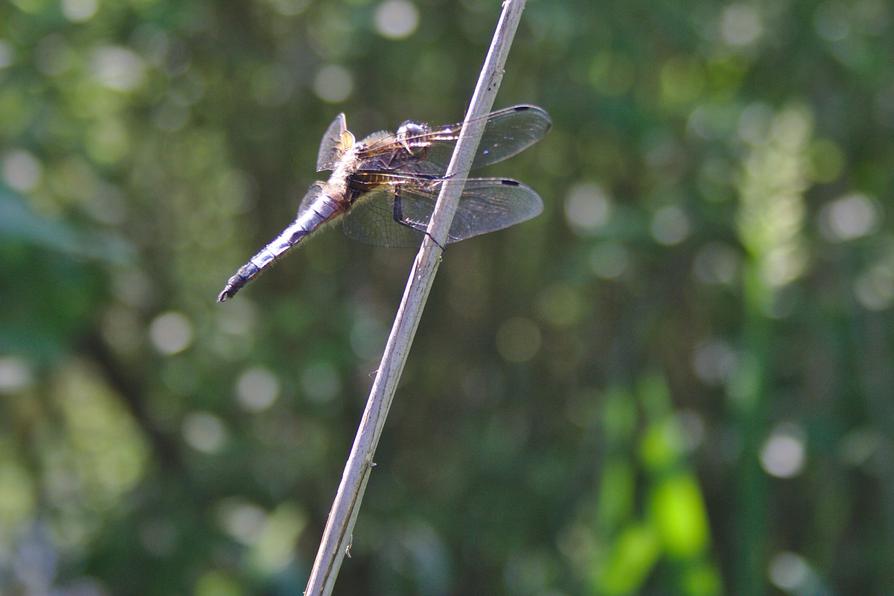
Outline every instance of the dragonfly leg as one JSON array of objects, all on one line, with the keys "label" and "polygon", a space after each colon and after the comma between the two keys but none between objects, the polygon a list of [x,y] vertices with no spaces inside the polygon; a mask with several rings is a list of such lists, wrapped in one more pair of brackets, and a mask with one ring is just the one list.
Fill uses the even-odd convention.
[{"label": "dragonfly leg", "polygon": [[401,196],[401,187],[398,185],[394,193],[393,206],[393,215],[394,221],[401,225],[402,225],[423,233],[427,236],[444,252],[444,246],[439,243],[427,230],[424,226],[417,222],[404,218],[402,211]]}]

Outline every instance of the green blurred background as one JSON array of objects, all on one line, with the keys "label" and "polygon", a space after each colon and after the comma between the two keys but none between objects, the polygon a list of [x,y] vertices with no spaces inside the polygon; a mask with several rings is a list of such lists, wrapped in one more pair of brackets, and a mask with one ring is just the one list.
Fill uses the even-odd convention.
[{"label": "green blurred background", "polygon": [[[517,35],[496,107],[525,102],[545,106],[556,124],[544,142],[487,172],[521,178],[544,196],[544,215],[510,230],[449,247],[393,406],[336,594],[883,594],[894,587],[894,228],[886,216],[894,177],[894,9],[886,0],[627,2],[530,2]],[[462,117],[499,12],[499,2],[479,0],[228,0],[14,0],[0,4],[0,594],[300,595],[415,251],[365,248],[332,231],[302,248],[224,306],[214,300],[227,277],[289,221],[313,174],[319,137],[336,112],[360,135],[414,118],[442,124]]]}]

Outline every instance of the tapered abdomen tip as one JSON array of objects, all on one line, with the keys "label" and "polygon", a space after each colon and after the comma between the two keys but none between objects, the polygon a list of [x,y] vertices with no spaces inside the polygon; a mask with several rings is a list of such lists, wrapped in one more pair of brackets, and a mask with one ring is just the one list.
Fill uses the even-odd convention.
[{"label": "tapered abdomen tip", "polygon": [[241,285],[236,285],[232,283],[227,283],[223,290],[218,294],[217,301],[220,303],[224,302],[228,300],[234,296],[240,289]]}]

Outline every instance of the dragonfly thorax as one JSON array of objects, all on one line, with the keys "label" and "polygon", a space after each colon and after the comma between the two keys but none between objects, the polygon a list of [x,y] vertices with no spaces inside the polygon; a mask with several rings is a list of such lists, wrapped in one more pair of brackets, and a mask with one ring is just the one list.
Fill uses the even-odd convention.
[{"label": "dragonfly thorax", "polygon": [[357,151],[360,145],[353,145],[345,151],[336,163],[328,180],[325,184],[326,194],[333,199],[341,201],[346,200],[348,189],[348,179],[357,171],[359,164],[357,156]]}]

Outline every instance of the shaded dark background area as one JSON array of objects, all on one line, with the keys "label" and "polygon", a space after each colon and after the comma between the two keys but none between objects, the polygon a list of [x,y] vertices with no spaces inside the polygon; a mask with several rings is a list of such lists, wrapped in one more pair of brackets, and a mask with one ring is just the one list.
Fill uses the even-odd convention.
[{"label": "shaded dark background area", "polygon": [[[521,178],[545,198],[543,216],[512,229],[451,246],[446,253],[388,422],[337,594],[881,594],[894,586],[894,377],[894,235],[888,214],[894,173],[894,13],[884,0],[750,2],[530,2],[511,53],[497,107],[534,102],[550,111],[555,126],[543,142],[486,173]],[[0,588],[3,594],[300,594],[414,253],[355,245],[333,229],[300,249],[225,305],[213,301],[227,277],[290,220],[313,174],[319,137],[340,110],[358,136],[414,118],[440,124],[461,119],[499,12],[498,2],[257,0],[253,2],[146,0],[13,0],[0,5]]]}]

